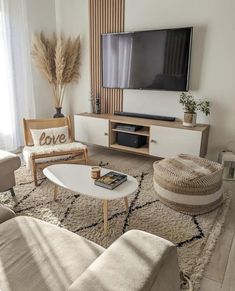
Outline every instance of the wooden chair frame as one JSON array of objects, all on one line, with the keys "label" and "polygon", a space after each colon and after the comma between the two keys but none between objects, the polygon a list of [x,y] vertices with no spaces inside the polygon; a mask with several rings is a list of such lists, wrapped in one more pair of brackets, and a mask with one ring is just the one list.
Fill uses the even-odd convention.
[{"label": "wooden chair frame", "polygon": [[[52,153],[40,154],[32,154],[32,169],[35,186],[38,186],[37,171],[39,169],[43,169],[48,166],[53,164],[62,163],[78,163],[82,161],[86,164],[88,160],[88,152],[87,148],[83,148],[85,149],[80,149],[64,151],[53,151]],[[65,118],[42,119],[23,119],[24,137],[26,146],[34,146],[33,139],[31,134],[30,129],[42,129],[58,127],[64,126],[68,126],[69,138],[74,142],[74,138],[72,132],[71,120],[70,117],[63,117]],[[60,160],[44,162],[37,163],[37,160],[44,158],[68,156],[72,156],[67,160]]]}]

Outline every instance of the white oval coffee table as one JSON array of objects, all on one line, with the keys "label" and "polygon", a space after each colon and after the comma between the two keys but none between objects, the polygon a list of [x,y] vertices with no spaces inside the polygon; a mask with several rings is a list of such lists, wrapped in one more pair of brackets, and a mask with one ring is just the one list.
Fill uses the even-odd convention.
[{"label": "white oval coffee table", "polygon": [[[104,229],[104,232],[107,233],[108,225],[108,201],[116,199],[124,198],[126,209],[128,212],[128,201],[127,196],[135,193],[138,188],[138,181],[134,177],[127,175],[127,181],[112,190],[101,187],[94,184],[94,180],[90,176],[91,166],[84,165],[70,164],[56,164],[46,167],[43,171],[44,175],[52,182],[55,184],[54,195],[54,200],[58,199],[57,198],[58,192],[58,186],[75,192],[87,196],[103,200]],[[110,169],[101,168],[101,176],[111,171]]]}]

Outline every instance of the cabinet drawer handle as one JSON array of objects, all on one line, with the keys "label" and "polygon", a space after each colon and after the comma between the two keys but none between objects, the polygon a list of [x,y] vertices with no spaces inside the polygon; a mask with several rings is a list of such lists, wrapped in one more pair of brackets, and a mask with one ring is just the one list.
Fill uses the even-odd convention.
[{"label": "cabinet drawer handle", "polygon": [[108,133],[104,133],[105,136],[108,136]]},{"label": "cabinet drawer handle", "polygon": [[150,142],[153,143],[157,143],[157,141],[153,139],[152,138]]}]

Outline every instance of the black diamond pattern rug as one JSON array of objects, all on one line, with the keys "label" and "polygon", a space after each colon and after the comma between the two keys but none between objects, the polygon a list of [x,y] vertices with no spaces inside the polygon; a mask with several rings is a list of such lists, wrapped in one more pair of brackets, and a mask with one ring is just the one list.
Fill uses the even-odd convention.
[{"label": "black diamond pattern rug", "polygon": [[[103,230],[103,224],[102,201],[85,197],[73,192],[63,189],[59,189],[59,194],[57,202],[53,200],[53,186],[45,177],[41,176],[38,187],[34,186],[31,175],[25,167],[21,167],[16,173],[17,181],[17,185],[15,189],[17,200],[13,200],[10,193],[6,192],[1,195],[0,202],[10,207],[19,215],[31,216],[40,219],[67,229],[77,234],[85,237],[105,247],[107,247],[123,233],[131,229],[138,229],[146,231],[172,241],[178,247],[178,255],[180,267],[184,273],[189,275],[194,286],[194,290],[198,290],[205,266],[208,262],[226,216],[231,196],[229,193],[225,192],[223,205],[210,213],[198,216],[185,215],[175,211],[163,205],[158,199],[153,187],[152,179],[153,177],[153,170],[149,167],[138,169],[124,168],[105,163],[103,166],[129,174],[137,178],[139,185],[138,191],[129,197],[129,208],[127,213],[125,210],[125,205],[123,199],[111,201],[109,205],[109,230],[108,235],[104,235]],[[91,164],[99,164],[96,162],[91,162]]]}]

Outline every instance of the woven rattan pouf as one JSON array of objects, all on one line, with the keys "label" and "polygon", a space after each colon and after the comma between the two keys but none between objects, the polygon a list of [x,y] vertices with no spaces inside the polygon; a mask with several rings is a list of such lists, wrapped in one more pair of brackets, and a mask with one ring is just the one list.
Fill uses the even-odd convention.
[{"label": "woven rattan pouf", "polygon": [[154,163],[154,176],[153,180],[155,189],[161,202],[177,211],[194,215],[208,212],[214,209],[220,205],[223,199],[222,180],[222,172],[223,168],[222,165],[205,159],[193,156],[180,154],[174,158],[168,158]]}]

